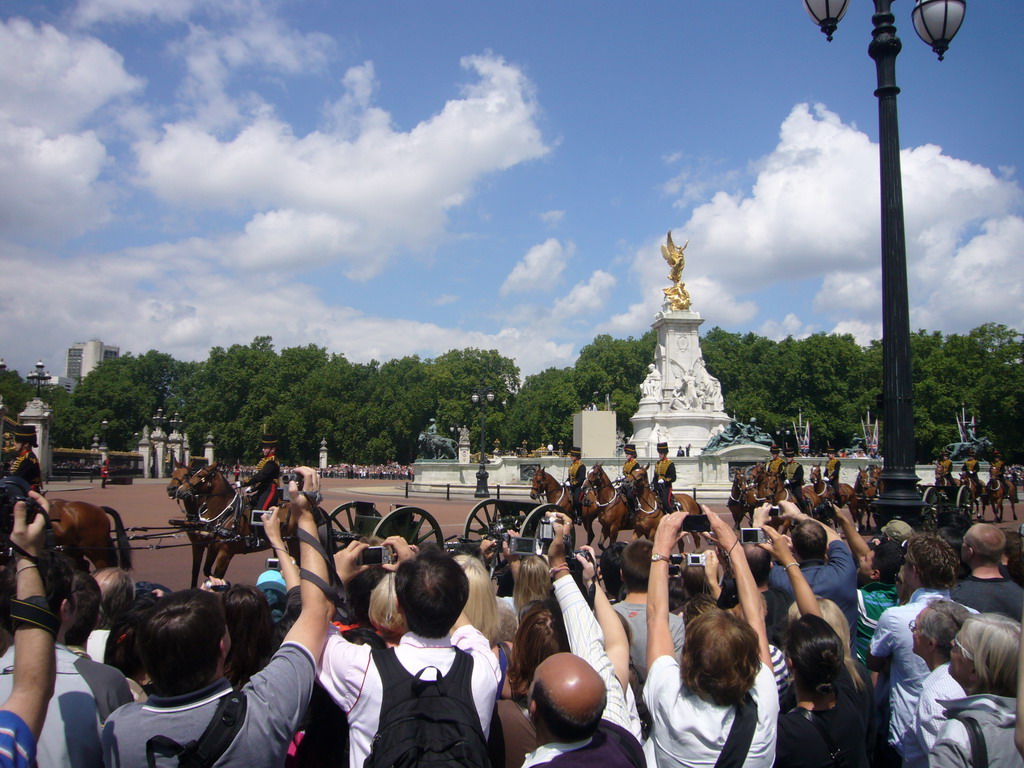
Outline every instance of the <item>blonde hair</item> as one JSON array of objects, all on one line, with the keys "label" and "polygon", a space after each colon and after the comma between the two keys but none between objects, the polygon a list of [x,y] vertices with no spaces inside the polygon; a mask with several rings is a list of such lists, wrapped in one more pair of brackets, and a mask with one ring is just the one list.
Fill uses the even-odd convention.
[{"label": "blonde hair", "polygon": [[373,589],[370,597],[368,614],[371,623],[386,642],[396,644],[407,630],[405,620],[399,609],[395,587],[395,574],[389,571]]},{"label": "blonde hair", "polygon": [[491,646],[495,645],[498,639],[500,625],[496,595],[488,572],[479,559],[471,555],[461,554],[454,558],[464,570],[469,583],[469,591],[468,598],[463,610],[470,623],[483,634]]},{"label": "blonde hair", "polygon": [[521,615],[524,607],[533,601],[547,599],[551,588],[551,580],[547,558],[543,556],[527,556],[521,560],[513,591],[513,601],[517,614]]},{"label": "blonde hair", "polygon": [[[851,652],[851,636],[850,627],[845,615],[835,602],[827,598],[817,597],[818,603],[822,617],[832,628],[841,640],[844,650],[844,664],[857,691],[865,690],[865,684]],[[800,616],[799,608],[795,602],[790,605],[788,612],[788,621],[791,623],[797,620]]]},{"label": "blonde hair", "polygon": [[1018,648],[1020,643],[1021,625],[1016,621],[1000,614],[986,613],[969,616],[964,622],[956,638],[957,643],[971,656],[977,679],[976,689],[966,692],[970,695],[991,694],[1007,697],[1015,697],[1018,677]]}]

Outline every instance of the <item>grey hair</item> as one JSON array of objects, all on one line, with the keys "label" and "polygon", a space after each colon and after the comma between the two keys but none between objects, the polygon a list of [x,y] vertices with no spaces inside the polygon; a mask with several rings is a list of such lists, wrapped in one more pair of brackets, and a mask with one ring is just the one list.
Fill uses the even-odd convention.
[{"label": "grey hair", "polygon": [[987,693],[1011,698],[1016,696],[1018,669],[1017,657],[1021,631],[1021,623],[1000,614],[986,613],[967,617],[957,637],[957,642],[972,657],[978,683],[975,690],[969,691],[969,695]]},{"label": "grey hair", "polygon": [[940,649],[944,657],[948,660],[953,640],[966,620],[971,614],[968,608],[951,600],[942,599],[929,602],[917,622],[917,628],[920,633],[934,641],[938,649]]}]

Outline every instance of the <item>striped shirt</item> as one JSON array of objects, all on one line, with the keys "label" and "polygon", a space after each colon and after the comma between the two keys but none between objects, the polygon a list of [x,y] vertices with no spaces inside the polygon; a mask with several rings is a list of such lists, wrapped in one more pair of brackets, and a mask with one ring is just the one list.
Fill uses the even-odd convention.
[{"label": "striped shirt", "polygon": [[898,603],[896,586],[879,582],[873,582],[857,590],[857,606],[858,618],[856,630],[856,647],[858,660],[866,665],[867,655],[870,650],[870,644],[880,617],[884,611]]}]

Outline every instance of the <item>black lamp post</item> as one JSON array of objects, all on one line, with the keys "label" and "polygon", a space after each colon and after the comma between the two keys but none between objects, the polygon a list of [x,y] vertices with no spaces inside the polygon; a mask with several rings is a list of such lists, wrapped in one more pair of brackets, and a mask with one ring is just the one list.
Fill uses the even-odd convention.
[{"label": "black lamp post", "polygon": [[107,450],[107,445],[106,436],[109,425],[108,420],[104,419],[101,423],[101,435],[100,450]]},{"label": "black lamp post", "polygon": [[44,372],[45,365],[40,358],[35,365],[35,372],[27,375],[26,378],[29,381],[35,382],[36,388],[36,398],[39,398],[41,393],[41,387],[43,380],[48,378]]},{"label": "black lamp post", "polygon": [[158,408],[157,412],[152,418],[154,425],[157,429],[162,429],[163,425],[165,424],[166,420],[163,414],[163,408]]},{"label": "black lamp post", "polygon": [[489,493],[487,485],[488,475],[486,468],[486,405],[494,402],[495,396],[492,388],[482,386],[474,389],[470,398],[472,403],[479,406],[481,410],[480,460],[480,464],[477,474],[477,486],[474,494],[474,498],[489,498]]},{"label": "black lamp post", "polygon": [[[915,456],[909,315],[902,188],[896,95],[900,92],[895,80],[895,60],[903,45],[896,34],[890,0],[874,0],[872,39],[868,51],[876,66],[878,88],[874,92],[879,102],[879,135],[881,202],[881,237],[883,392],[885,415],[885,448],[881,478],[883,490],[877,498],[878,516],[883,522],[895,517],[916,518],[922,506],[915,466]],[[967,0],[917,0],[912,15],[917,34],[938,54],[940,61],[963,20]],[[830,40],[845,13],[849,0],[804,0],[804,7]]]}]

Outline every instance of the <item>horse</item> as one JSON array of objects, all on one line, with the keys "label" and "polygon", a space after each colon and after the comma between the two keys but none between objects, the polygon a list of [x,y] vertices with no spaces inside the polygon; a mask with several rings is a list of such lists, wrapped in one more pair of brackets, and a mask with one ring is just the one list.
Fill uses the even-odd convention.
[{"label": "horse", "polygon": [[738,467],[734,473],[734,478],[727,506],[732,514],[735,528],[740,528],[744,518],[749,515],[752,519],[753,511],[761,501],[757,496],[755,489],[748,486],[745,472]]},{"label": "horse", "polygon": [[[992,508],[994,516],[994,523],[1003,523],[1003,505],[1004,501],[1009,502],[1014,521],[1017,520],[1015,505],[1017,501],[1016,487],[1013,483],[1008,481],[1008,485],[1009,493],[1007,493],[999,479],[1000,478],[990,478],[987,484],[987,491],[988,503]],[[981,512],[983,517],[984,511]]]},{"label": "horse", "polygon": [[[594,538],[593,521],[596,516],[601,524],[601,536],[598,543],[600,549],[605,549],[605,542],[614,543],[617,539],[620,530],[628,525],[632,511],[630,502],[621,488],[616,488],[603,469],[602,464],[598,463],[593,466],[587,476],[585,486],[583,525],[588,535],[587,544],[591,544]],[[632,477],[625,481],[632,484]]]},{"label": "horse", "polygon": [[950,475],[944,473],[941,465],[937,463],[935,467],[935,487],[957,487],[959,484],[957,480]]},{"label": "horse", "polygon": [[[205,575],[223,579],[231,560],[235,555],[266,550],[270,545],[266,538],[254,532],[250,518],[252,511],[249,504],[238,489],[234,489],[215,463],[198,470],[188,477],[178,486],[175,497],[184,501],[193,495],[198,501],[200,513],[197,519],[206,524],[211,537],[204,570]],[[290,514],[288,501],[278,505],[282,536],[288,541],[289,552],[294,559],[298,560],[297,518]]]},{"label": "horse", "polygon": [[[653,541],[654,535],[661,520],[667,512],[662,505],[660,496],[651,487],[645,467],[637,467],[632,472],[639,512],[634,527],[634,532],[637,539],[641,536]],[[692,515],[700,515],[704,513],[693,497],[684,493],[673,493],[673,497],[676,507]]]},{"label": "horse", "polygon": [[[178,463],[170,476],[166,491],[169,497],[177,502],[186,515],[184,528],[192,548],[191,588],[196,588],[198,584],[198,577],[204,554],[208,554],[213,535],[201,519],[202,506],[199,497],[193,493],[183,494],[180,498],[177,491],[194,473],[186,464]],[[209,576],[213,561],[208,559],[203,575]]]},{"label": "horse", "polygon": [[543,498],[549,504],[553,504],[561,508],[570,518],[574,517],[573,501],[571,491],[559,482],[542,468],[538,468],[533,476],[531,487],[530,498],[539,501]]},{"label": "horse", "polygon": [[789,501],[793,500],[781,477],[777,475],[768,473],[763,464],[758,464],[753,468],[751,478],[755,485],[756,498],[762,503],[766,501],[773,505],[777,505],[779,501]]},{"label": "horse", "polygon": [[824,499],[828,498],[834,500],[834,496],[829,485],[825,483],[822,476],[821,465],[820,463],[812,465],[809,474],[810,484],[803,486],[802,491],[805,499],[809,502],[811,509],[816,508]]},{"label": "horse", "polygon": [[980,516],[984,516],[984,509],[986,505],[988,493],[986,487],[969,472],[962,472],[960,476],[960,485],[968,488],[971,494],[972,510],[978,513],[980,504]]},{"label": "horse", "polygon": [[[75,562],[78,568],[84,571],[88,570],[87,558],[97,570],[108,567],[118,567],[126,570],[131,569],[131,549],[124,525],[118,513],[112,508],[75,500],[51,499],[49,503],[50,509],[49,515],[55,548],[65,551]],[[114,524],[115,541],[111,541],[111,518]]]}]

